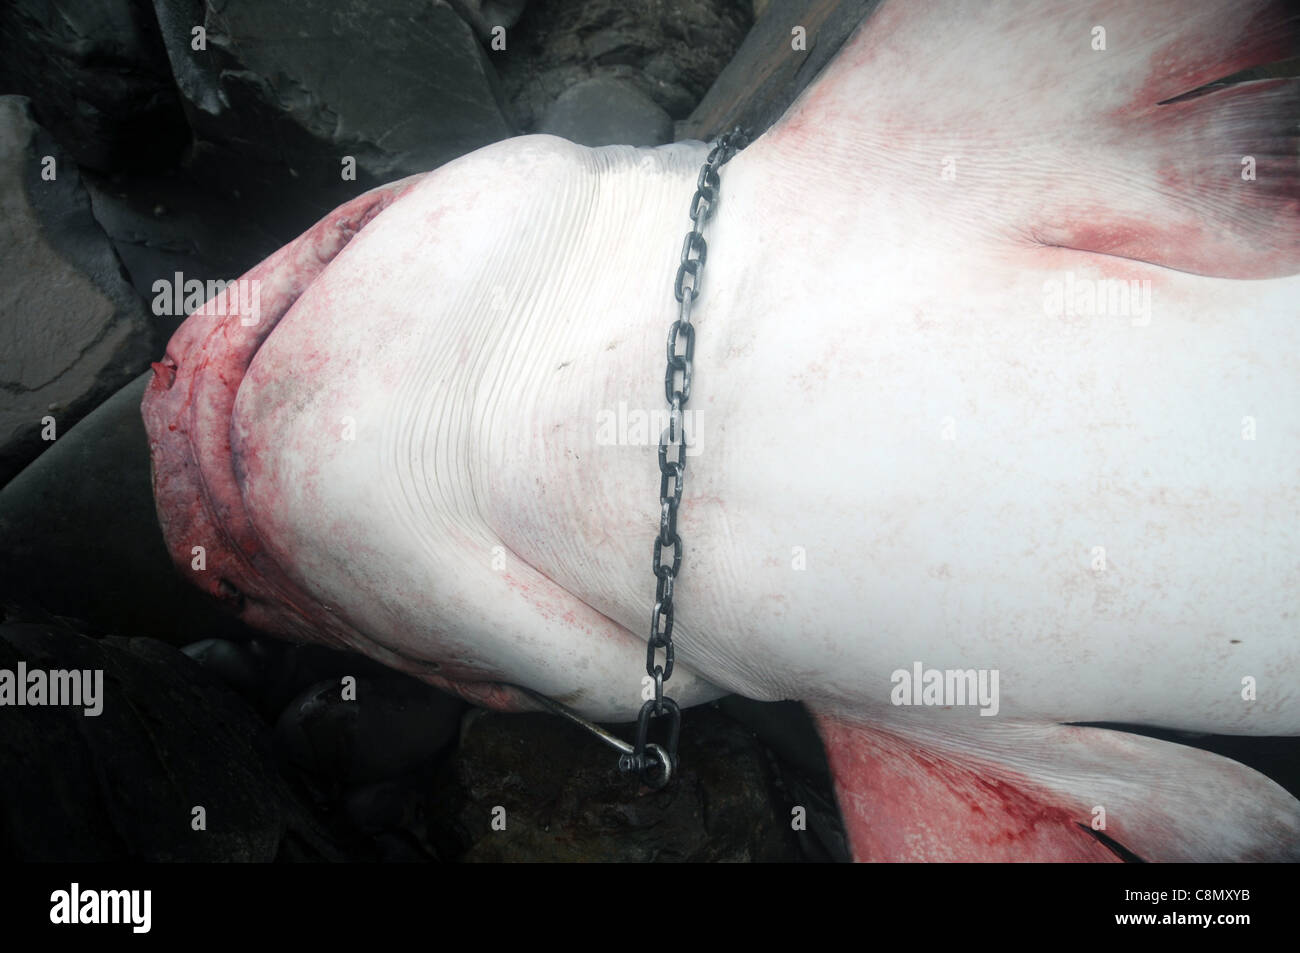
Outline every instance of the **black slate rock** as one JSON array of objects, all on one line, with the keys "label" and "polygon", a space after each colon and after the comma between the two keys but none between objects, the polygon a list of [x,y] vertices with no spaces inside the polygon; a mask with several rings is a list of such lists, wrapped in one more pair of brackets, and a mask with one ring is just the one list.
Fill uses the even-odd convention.
[{"label": "black slate rock", "polygon": [[[0,668],[15,672],[21,659],[30,668],[103,670],[102,713],[94,717],[71,707],[0,707],[0,819],[0,856],[22,861],[270,861],[288,841],[299,860],[338,857],[277,774],[265,742],[264,727],[244,702],[178,651],[154,640],[115,638],[97,641],[53,623],[11,623],[0,624]],[[193,830],[193,807],[206,810],[206,830]]]},{"label": "black slate rock", "polygon": [[[99,173],[83,170],[83,182],[91,198],[94,216],[108,236],[135,289],[152,314],[159,338],[164,344],[185,319],[170,300],[170,289],[192,279],[205,282],[238,278],[293,239],[329,209],[323,204],[302,207],[271,205],[246,197],[218,193],[212,184],[183,167],[152,173]],[[365,189],[338,190],[339,204]]]},{"label": "black slate rock", "polygon": [[0,93],[17,93],[32,98],[35,115],[81,166],[107,172],[161,169],[176,163],[189,140],[189,132],[149,0],[6,0],[0,7]]},{"label": "black slate rock", "polygon": [[516,24],[527,5],[528,0],[447,0],[467,23],[471,25],[481,40],[490,42],[497,28],[508,28]]},{"label": "black slate rock", "polygon": [[337,685],[344,676],[364,677],[382,692],[391,685],[400,697],[429,700],[441,719],[445,702],[447,716],[454,722],[465,707],[465,703],[365,656],[314,644],[293,644],[262,636],[242,642],[220,639],[207,639],[185,646],[183,651],[244,697],[272,722],[277,721],[286,708],[300,696],[306,697],[318,683],[333,682]]},{"label": "black slate rock", "polygon": [[242,642],[257,633],[218,609],[218,603],[200,591],[175,569],[165,547],[152,493],[148,443],[140,413],[140,398],[152,372],[148,370],[65,434],[0,493],[0,600],[53,614],[79,619],[88,633],[148,636],[180,646],[199,639],[220,637]]},{"label": "black slate rock", "polygon": [[[300,230],[360,190],[428,169],[513,133],[498,101],[492,68],[471,28],[442,0],[229,0],[220,4],[183,0],[154,0],[163,40],[195,139],[185,166],[196,179],[208,182],[218,194],[265,204],[272,210],[295,208],[301,216]],[[347,155],[356,159],[357,181],[344,181],[342,161]],[[206,49],[194,49],[194,28],[205,30]]]},{"label": "black slate rock", "polygon": [[285,708],[275,727],[275,751],[282,766],[312,782],[322,795],[331,796],[338,790],[396,778],[429,764],[457,734],[464,703],[400,673],[388,675],[355,677],[355,699],[344,699],[341,679],[334,678],[312,685]]},{"label": "black slate rock", "polygon": [[0,444],[0,487],[51,445],[44,417],[53,417],[56,440],[84,415],[148,367],[163,343],[142,303],[124,277],[122,265],[106,235],[95,220],[75,163],[33,119],[26,98],[0,95],[0,271]]}]

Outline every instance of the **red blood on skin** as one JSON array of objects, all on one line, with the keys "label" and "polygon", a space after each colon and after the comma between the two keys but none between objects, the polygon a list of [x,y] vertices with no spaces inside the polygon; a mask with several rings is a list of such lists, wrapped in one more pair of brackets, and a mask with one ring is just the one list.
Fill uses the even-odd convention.
[{"label": "red blood on skin", "polygon": [[[166,359],[154,365],[155,376],[145,391],[141,409],[149,435],[155,499],[165,540],[174,562],[202,589],[237,606],[242,617],[252,625],[293,639],[320,639],[339,646],[354,645],[361,637],[344,620],[319,611],[313,599],[293,582],[268,555],[243,506],[239,478],[231,453],[229,430],[232,409],[240,383],[258,348],[309,284],[360,229],[419,179],[415,177],[367,193],[344,205],[239,280],[261,282],[261,311],[255,324],[243,326],[234,285],[189,317],[169,342]],[[194,546],[204,547],[206,566],[201,571],[192,568]],[[257,465],[246,459],[241,466]]]},{"label": "red blood on skin", "polygon": [[[371,191],[341,206],[239,280],[261,282],[259,316],[251,326],[242,325],[236,284],[189,317],[169,342],[165,359],[154,365],[155,376],[144,393],[142,412],[150,440],[155,502],[169,552],[176,565],[198,586],[224,602],[252,626],[295,641],[314,641],[364,651],[395,669],[408,672],[478,705],[512,710],[534,707],[513,689],[487,681],[491,673],[454,661],[437,665],[400,655],[370,641],[336,610],[327,610],[285,573],[266,546],[245,509],[240,486],[262,466],[255,447],[244,447],[238,461],[232,452],[229,426],[240,385],[259,348],[303,293],[356,234],[424,176],[414,176]],[[191,568],[196,545],[204,548],[206,565],[202,570]]]},{"label": "red blood on skin", "polygon": [[1118,856],[1081,826],[1091,823],[1092,817],[1065,803],[1061,795],[1046,789],[1002,764],[939,752],[882,729],[863,726],[819,713],[816,717],[830,763],[842,815],[855,861],[1118,861]]}]

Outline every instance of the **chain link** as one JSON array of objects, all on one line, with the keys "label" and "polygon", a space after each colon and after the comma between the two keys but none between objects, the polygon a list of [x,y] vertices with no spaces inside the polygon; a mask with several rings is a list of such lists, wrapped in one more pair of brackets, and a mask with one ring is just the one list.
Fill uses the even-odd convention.
[{"label": "chain link", "polygon": [[[670,327],[667,340],[667,359],[664,387],[669,410],[668,426],[662,431],[658,446],[660,521],[654,544],[652,568],[656,584],[647,648],[646,673],[654,681],[655,695],[640,709],[636,742],[632,752],[621,756],[618,764],[624,772],[638,772],[649,787],[663,788],[675,773],[681,714],[675,700],[664,695],[664,684],[671,677],[674,665],[673,625],[674,613],[674,588],[682,564],[683,542],[677,531],[677,515],[682,496],[686,454],[683,411],[691,395],[695,331],[691,318],[708,252],[702,230],[716,203],[720,187],[719,168],[744,146],[744,132],[738,127],[717,139],[700,171],[689,214],[692,227],[685,237],[673,286],[674,296],[679,305],[678,318]],[[667,743],[663,745],[648,743],[650,721],[665,717],[670,721]],[[657,661],[660,649],[664,652],[662,665]],[[672,561],[665,563],[664,556],[670,552]]]}]

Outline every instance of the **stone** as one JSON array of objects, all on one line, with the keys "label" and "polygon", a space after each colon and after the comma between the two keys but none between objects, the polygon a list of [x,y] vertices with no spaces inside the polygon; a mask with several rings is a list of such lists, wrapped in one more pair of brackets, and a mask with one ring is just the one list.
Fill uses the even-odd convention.
[{"label": "stone", "polygon": [[149,0],[8,0],[0,6],[0,90],[30,97],[36,121],[48,130],[80,166],[108,172],[162,169],[175,163],[189,140],[189,132]]},{"label": "stone", "polygon": [[[272,214],[284,214],[304,228],[325,212],[364,189],[431,168],[513,133],[497,99],[491,66],[470,27],[442,0],[292,0],[271,4],[255,0],[238,0],[206,5],[194,0],[154,0],[163,40],[196,141],[186,164],[189,173],[223,196],[263,203]],[[356,181],[343,180],[345,156],[355,158]],[[204,30],[205,48],[196,50],[195,28]]]},{"label": "stone", "polygon": [[538,132],[543,118],[561,93],[583,81],[597,76],[630,84],[662,108],[674,121],[687,118],[742,42],[753,21],[749,0],[647,0],[633,4],[614,0],[533,0],[507,35],[507,50],[489,52],[517,127],[523,132]]},{"label": "stone", "polygon": [[[297,859],[338,859],[339,854],[278,775],[266,746],[264,726],[241,700],[174,648],[146,638],[111,638],[98,642],[54,623],[7,622],[0,626],[0,669],[15,671],[20,660],[30,668],[103,670],[102,712],[94,718],[70,707],[0,707],[0,771],[7,782],[0,786],[0,853],[9,860],[79,862],[124,861],[166,862],[271,861],[286,849]],[[205,830],[194,830],[195,807],[203,807]]]},{"label": "stone", "polygon": [[417,824],[421,805],[418,791],[411,786],[392,781],[384,781],[361,786],[350,791],[345,799],[345,809],[349,819],[358,830],[367,834],[378,834],[383,832],[405,830]]},{"label": "stone", "polygon": [[398,672],[382,677],[355,677],[355,699],[344,699],[339,677],[321,681],[306,690],[286,707],[275,727],[275,751],[282,766],[307,776],[326,795],[343,788],[398,778],[430,761],[457,734],[463,703]]},{"label": "stone", "polygon": [[448,0],[466,22],[471,25],[482,41],[489,42],[493,35],[493,30],[499,27],[508,28],[517,23],[529,0]]},{"label": "stone", "polygon": [[[6,395],[0,407],[0,487],[55,442],[79,419],[149,366],[162,344],[143,305],[123,275],[121,263],[95,218],[75,164],[33,120],[26,98],[7,96],[0,98],[0,391]],[[53,179],[45,179],[45,169],[53,169]]]},{"label": "stone", "polygon": [[628,82],[607,77],[595,77],[580,82],[566,90],[547,111],[536,131],[563,137],[579,144],[594,147],[615,144],[639,146],[653,146],[672,141],[673,125],[671,117],[649,97]]},{"label": "stone", "polygon": [[262,699],[269,669],[273,668],[279,654],[265,651],[267,644],[255,638],[243,643],[219,638],[208,638],[183,646],[182,652],[254,706]]},{"label": "stone", "polygon": [[796,838],[802,859],[812,862],[850,862],[851,854],[837,803],[830,769],[822,741],[811,715],[801,703],[792,701],[762,702],[730,694],[715,703],[719,710],[751,731],[773,755],[771,761],[776,777],[776,784],[785,805],[805,809],[806,831]]},{"label": "stone", "polygon": [[[829,62],[861,22],[877,8],[879,0],[775,0],[758,6],[755,25],[689,117],[676,124],[676,138],[707,140],[740,124],[755,138],[775,122]],[[793,28],[803,27],[806,49],[793,49]]]},{"label": "stone", "polygon": [[[157,294],[156,281],[177,284],[176,274],[204,282],[237,278],[293,239],[319,216],[319,209],[263,204],[248,196],[223,195],[215,191],[211,183],[180,167],[156,172],[104,174],[83,170],[83,182],[91,198],[94,215],[108,236],[139,297],[151,308]],[[165,342],[184,319],[185,314],[155,313],[151,315],[161,339]]]},{"label": "stone", "polygon": [[[433,789],[429,831],[440,858],[472,861],[789,861],[800,857],[787,806],[774,797],[768,754],[750,732],[709,706],[684,711],[680,752],[681,774],[666,790],[654,792],[616,770],[617,754],[574,725],[550,715],[478,712],[466,723],[460,747],[442,768]],[[631,726],[622,726],[616,733],[631,738]]]},{"label": "stone", "polygon": [[198,639],[222,637],[243,642],[256,632],[218,609],[218,603],[197,589],[174,567],[165,548],[153,500],[147,439],[139,410],[142,393],[153,371],[146,371],[52,444],[49,450],[0,491],[0,601],[79,620],[90,633],[146,636],[179,645]]},{"label": "stone", "polygon": [[[363,677],[382,692],[390,684],[398,697],[413,696],[440,705],[449,703],[438,717],[458,721],[464,703],[367,657],[314,644],[292,644],[259,635],[243,642],[217,638],[205,639],[185,646],[183,651],[245,698],[272,723],[300,696],[319,683],[330,682],[337,684],[345,676]],[[423,715],[433,717],[433,710],[424,706]]]}]

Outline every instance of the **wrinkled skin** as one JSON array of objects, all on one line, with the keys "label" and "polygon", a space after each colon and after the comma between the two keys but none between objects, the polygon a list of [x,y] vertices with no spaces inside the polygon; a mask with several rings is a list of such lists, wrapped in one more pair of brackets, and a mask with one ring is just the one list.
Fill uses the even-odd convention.
[{"label": "wrinkled skin", "polygon": [[[1149,859],[1280,857],[1300,851],[1300,805],[1276,784],[1232,761],[1159,741],[1061,723],[1136,722],[1212,733],[1300,733],[1300,481],[1300,237],[1295,153],[1296,81],[1259,82],[1167,105],[1156,104],[1294,49],[1295,25],[1276,4],[1023,9],[995,3],[937,16],[923,4],[886,3],[778,125],[725,166],[696,320],[693,441],[679,526],[687,551],[676,598],[674,697],[689,705],[726,693],[805,700],[820,716],[856,856],[889,859],[1108,859],[1109,849],[1084,830],[1104,805],[1109,836]],[[670,289],[704,145],[589,149],[535,135],[497,144],[349,203],[247,276],[262,282],[261,311],[250,327],[211,302],[176,334],[145,399],[160,516],[177,564],[253,623],[281,635],[348,645],[485,705],[525,706],[508,684],[528,685],[602,720],[631,719],[640,707],[657,514],[656,425],[610,439],[609,419],[663,408],[664,336],[676,310]],[[891,705],[891,672],[924,665],[1000,672],[999,710]],[[1062,312],[1053,291],[1111,280],[1142,289],[1127,314]],[[1094,21],[1110,31],[1108,51],[1090,48]],[[1243,155],[1254,157],[1256,179],[1241,179]]]}]

